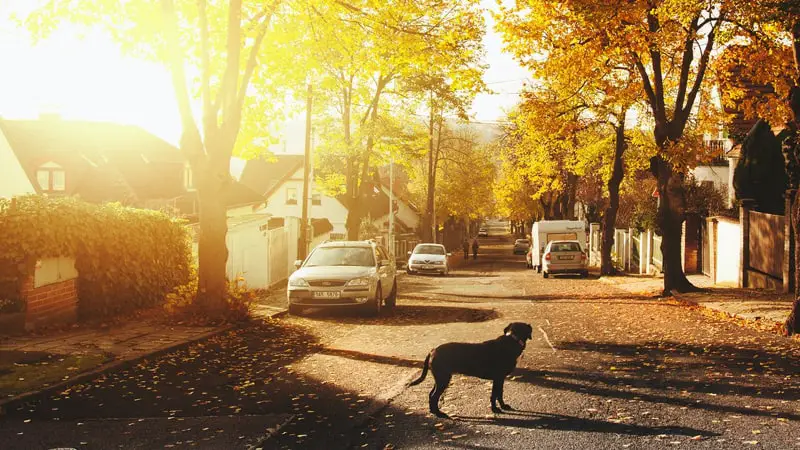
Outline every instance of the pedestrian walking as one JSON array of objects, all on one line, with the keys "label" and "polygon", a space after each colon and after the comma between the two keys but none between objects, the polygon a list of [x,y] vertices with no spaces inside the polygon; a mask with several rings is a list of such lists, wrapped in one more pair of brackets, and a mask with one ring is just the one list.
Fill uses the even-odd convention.
[{"label": "pedestrian walking", "polygon": [[462,245],[464,257],[464,261],[468,259],[469,249],[470,248],[468,240],[465,238],[463,238],[462,241]]},{"label": "pedestrian walking", "polygon": [[478,258],[477,257],[479,246],[478,242],[477,237],[473,239],[472,246],[473,258],[474,260]]}]

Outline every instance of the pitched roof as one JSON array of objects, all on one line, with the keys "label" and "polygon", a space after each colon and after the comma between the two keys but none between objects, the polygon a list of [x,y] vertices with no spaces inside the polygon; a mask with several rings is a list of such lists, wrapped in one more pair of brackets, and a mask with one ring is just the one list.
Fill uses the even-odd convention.
[{"label": "pitched roof", "polygon": [[291,178],[293,174],[303,167],[304,155],[276,155],[273,161],[260,158],[247,161],[244,169],[240,178],[240,182],[251,189],[267,198],[287,180]]},{"label": "pitched roof", "polygon": [[176,147],[136,126],[109,123],[51,119],[35,120],[0,120],[0,128],[38,192],[39,188],[36,178],[36,170],[41,164],[51,161],[63,167],[68,177],[66,194],[78,194],[88,199],[101,200],[123,200],[116,197],[124,192],[132,192],[140,200],[178,197],[184,193],[182,168],[185,160]]}]

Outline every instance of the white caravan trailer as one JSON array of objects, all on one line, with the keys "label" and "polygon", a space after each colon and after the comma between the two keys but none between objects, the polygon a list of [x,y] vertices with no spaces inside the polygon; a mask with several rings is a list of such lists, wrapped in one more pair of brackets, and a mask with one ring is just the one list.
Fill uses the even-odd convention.
[{"label": "white caravan trailer", "polygon": [[586,242],[586,225],[584,221],[561,220],[547,220],[533,223],[531,235],[531,266],[539,272],[541,272],[541,257],[548,242],[555,240],[577,240],[585,252]]}]

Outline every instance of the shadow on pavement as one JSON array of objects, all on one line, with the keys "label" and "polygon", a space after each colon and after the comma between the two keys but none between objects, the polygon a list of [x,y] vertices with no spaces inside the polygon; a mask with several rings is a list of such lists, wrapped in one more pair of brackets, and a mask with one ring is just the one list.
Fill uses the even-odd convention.
[{"label": "shadow on pavement", "polygon": [[[582,393],[595,396],[660,403],[692,408],[752,416],[773,417],[776,412],[772,410],[762,410],[743,406],[746,398],[772,398],[791,402],[800,400],[800,393],[797,386],[790,385],[791,381],[769,388],[754,386],[723,380],[710,380],[705,383],[694,380],[693,369],[712,366],[721,372],[728,372],[731,380],[750,374],[747,363],[753,361],[753,351],[724,346],[705,348],[710,352],[719,352],[719,356],[708,359],[698,358],[694,363],[682,363],[668,372],[654,373],[657,365],[645,366],[643,362],[659,361],[661,357],[679,358],[683,352],[688,356],[703,349],[676,344],[666,343],[661,356],[642,352],[639,360],[626,363],[615,359],[618,371],[614,374],[599,370],[551,371],[534,370],[518,367],[513,373],[515,381],[534,384],[545,388]],[[356,360],[369,361],[405,367],[421,367],[421,361],[389,356],[385,356],[347,350],[326,349],[321,352]],[[723,395],[735,395],[740,397],[734,406],[684,396],[682,392]],[[796,372],[791,361],[785,361],[780,365],[787,375]],[[575,350],[604,352],[602,347],[590,351],[591,346],[582,343],[574,347]],[[781,416],[791,420],[800,420],[800,414],[782,413]],[[643,346],[621,346],[635,352]],[[573,346],[568,343],[557,346],[563,351]],[[687,374],[685,379],[680,374]]]},{"label": "shadow on pavement", "polygon": [[491,418],[454,416],[454,420],[479,424],[486,424],[520,428],[591,432],[607,433],[642,436],[662,435],[662,434],[709,437],[719,435],[707,431],[685,427],[655,426],[651,427],[645,426],[590,419],[564,415],[521,411],[509,411],[503,414],[511,415],[516,417],[506,417],[498,416]]},{"label": "shadow on pavement", "polygon": [[341,309],[308,309],[303,316],[309,319],[323,321],[333,321],[337,323],[360,325],[404,326],[413,325],[423,325],[453,323],[469,323],[490,321],[499,317],[498,313],[493,309],[436,306],[408,305],[400,304],[391,309],[384,309],[379,317],[365,317],[360,312]]}]

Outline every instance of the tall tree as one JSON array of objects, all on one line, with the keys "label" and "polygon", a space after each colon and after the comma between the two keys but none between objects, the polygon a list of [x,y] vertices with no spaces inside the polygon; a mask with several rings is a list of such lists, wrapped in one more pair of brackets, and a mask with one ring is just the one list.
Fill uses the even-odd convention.
[{"label": "tall tree", "polygon": [[345,185],[343,198],[348,208],[347,226],[349,238],[357,240],[361,223],[366,213],[368,190],[374,168],[376,146],[382,137],[377,134],[380,130],[381,106],[391,98],[396,102],[411,94],[413,82],[434,73],[445,74],[452,81],[448,86],[463,90],[462,82],[480,80],[483,22],[478,7],[469,3],[446,4],[437,0],[392,1],[377,3],[367,0],[349,2],[315,2],[309,9],[307,28],[312,31],[308,54],[318,67],[317,75],[329,101],[327,112],[337,115],[340,129],[328,134],[328,139],[337,143],[326,147],[344,161]]},{"label": "tall tree", "polygon": [[[280,70],[289,35],[282,21],[288,14],[287,1],[232,0],[228,1],[134,0],[123,2],[115,0],[75,0],[68,2],[51,0],[26,18],[27,26],[37,38],[45,38],[64,21],[88,27],[99,27],[113,37],[124,51],[134,56],[159,61],[168,67],[182,125],[180,148],[189,163],[198,187],[200,213],[198,305],[213,313],[224,307],[227,290],[226,267],[228,253],[226,245],[227,217],[222,194],[232,180],[229,170],[232,153],[254,145],[254,136],[265,129],[259,124],[269,110],[269,94],[275,92],[274,74]],[[193,106],[200,103],[200,118],[195,117]]]},{"label": "tall tree", "polygon": [[502,17],[508,45],[527,58],[537,58],[541,42],[549,42],[555,51],[581,46],[594,46],[614,64],[623,61],[625,67],[634,67],[654,123],[653,135],[659,151],[651,160],[651,171],[657,180],[660,199],[658,222],[663,237],[662,250],[664,257],[664,292],[694,290],[683,272],[680,256],[681,227],[685,212],[683,185],[684,172],[695,163],[696,150],[682,142],[687,125],[696,109],[714,47],[722,35],[720,31],[729,4],[725,1],[698,2],[693,0],[612,0],[601,2],[590,0],[517,0],[515,7],[503,9]]}]

